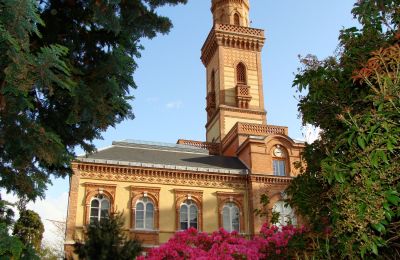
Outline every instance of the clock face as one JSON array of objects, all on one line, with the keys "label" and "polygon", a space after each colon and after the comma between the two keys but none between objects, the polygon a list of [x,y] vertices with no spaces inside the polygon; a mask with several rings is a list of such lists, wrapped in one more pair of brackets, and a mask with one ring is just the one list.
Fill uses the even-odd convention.
[{"label": "clock face", "polygon": [[276,157],[283,157],[284,155],[284,154],[282,149],[277,147],[276,149],[275,147],[274,154]]}]

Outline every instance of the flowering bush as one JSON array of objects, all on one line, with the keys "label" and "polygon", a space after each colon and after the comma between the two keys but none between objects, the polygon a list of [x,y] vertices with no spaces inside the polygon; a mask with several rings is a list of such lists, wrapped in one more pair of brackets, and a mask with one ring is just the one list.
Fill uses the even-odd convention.
[{"label": "flowering bush", "polygon": [[282,257],[288,255],[291,242],[295,241],[305,232],[305,228],[296,228],[290,225],[281,228],[264,224],[260,231],[260,235],[255,237],[251,240],[247,239],[235,232],[230,233],[221,229],[209,235],[203,232],[199,232],[193,228],[177,233],[166,243],[157,248],[152,249],[149,253],[147,257],[139,257],[138,260],[145,260],[192,259],[219,259],[223,260],[244,259],[252,260],[261,259],[269,257]]}]

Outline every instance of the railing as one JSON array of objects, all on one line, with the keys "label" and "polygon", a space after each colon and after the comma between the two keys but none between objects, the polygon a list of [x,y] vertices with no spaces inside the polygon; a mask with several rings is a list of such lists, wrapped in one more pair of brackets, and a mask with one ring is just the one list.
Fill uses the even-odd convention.
[{"label": "railing", "polygon": [[228,24],[215,24],[215,30],[218,31],[232,32],[237,33],[249,35],[253,36],[264,37],[264,30],[247,27],[239,26]]},{"label": "railing", "polygon": [[210,154],[219,154],[220,148],[220,144],[218,143],[213,143],[205,142],[190,140],[179,139],[177,143],[178,144],[186,145],[208,150]]},{"label": "railing", "polygon": [[288,135],[288,128],[286,127],[270,125],[255,124],[249,123],[245,123],[237,122],[224,138],[222,141],[222,146],[225,147],[225,145],[230,143],[235,137],[241,134],[242,135],[248,135],[265,136],[278,134],[283,135]]}]

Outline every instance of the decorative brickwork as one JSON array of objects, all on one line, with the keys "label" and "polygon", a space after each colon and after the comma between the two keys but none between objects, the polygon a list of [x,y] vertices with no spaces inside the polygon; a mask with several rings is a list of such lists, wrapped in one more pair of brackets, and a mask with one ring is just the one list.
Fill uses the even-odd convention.
[{"label": "decorative brickwork", "polygon": [[224,52],[224,63],[225,65],[230,67],[234,67],[240,62],[244,62],[246,65],[248,70],[257,70],[257,60],[256,53],[252,52],[244,51],[242,50],[230,49]]},{"label": "decorative brickwork", "polygon": [[192,200],[196,205],[198,209],[198,230],[202,231],[203,229],[203,191],[197,190],[178,189],[174,189],[175,195],[175,212],[176,212],[175,216],[176,230],[179,231],[180,229],[180,208],[182,203],[186,200]]},{"label": "decorative brickwork", "polygon": [[[159,198],[160,188],[151,187],[131,186],[131,208],[132,212],[131,216],[131,232],[133,236],[141,240],[144,244],[157,245],[159,244]],[[154,207],[154,216],[153,214],[154,221],[153,226],[153,230],[142,230],[136,229],[135,225],[136,217],[136,204],[138,200],[144,198],[148,198],[153,203]]]},{"label": "decorative brickwork", "polygon": [[219,143],[215,143],[203,142],[199,141],[187,140],[179,139],[177,143],[179,144],[192,146],[197,148],[206,149],[208,150],[210,154],[219,154],[220,148],[220,147]]},{"label": "decorative brickwork", "polygon": [[205,187],[231,188],[240,189],[245,188],[245,183],[244,181],[246,176],[242,175],[234,174],[227,175],[221,174],[200,173],[187,171],[173,170],[154,169],[130,167],[125,167],[101,164],[95,164],[83,163],[78,165],[82,180],[87,178],[112,182],[119,181],[160,184]]},{"label": "decorative brickwork", "polygon": [[92,199],[93,198],[97,195],[100,194],[105,196],[109,199],[110,203],[110,213],[111,215],[114,211],[116,185],[107,183],[102,184],[96,183],[84,183],[85,189],[85,223],[87,226],[90,222],[90,203]]}]

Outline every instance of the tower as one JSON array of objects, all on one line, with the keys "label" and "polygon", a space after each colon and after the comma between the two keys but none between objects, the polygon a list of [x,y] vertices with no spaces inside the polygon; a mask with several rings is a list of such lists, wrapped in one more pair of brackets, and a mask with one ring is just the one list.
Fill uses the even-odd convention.
[{"label": "tower", "polygon": [[207,142],[220,143],[225,136],[237,122],[266,125],[266,113],[264,107],[261,62],[261,52],[265,39],[263,30],[251,28],[249,26],[249,0],[212,0],[213,26],[201,50],[201,60],[206,68],[207,96],[206,94],[207,105],[206,109],[207,113],[206,136]]}]

